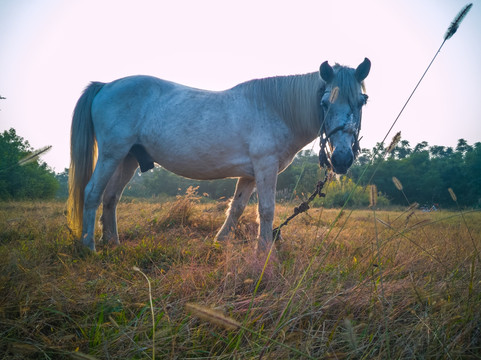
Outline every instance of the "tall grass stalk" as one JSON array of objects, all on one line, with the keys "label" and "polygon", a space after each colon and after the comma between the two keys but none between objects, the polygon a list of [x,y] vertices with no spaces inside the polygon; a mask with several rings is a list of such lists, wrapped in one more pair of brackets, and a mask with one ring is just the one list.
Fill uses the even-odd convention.
[{"label": "tall grass stalk", "polygon": [[463,211],[460,207],[455,194],[452,188],[448,188],[448,192],[449,192],[452,199],[456,204],[462,218],[464,225],[465,226],[467,230],[473,246],[475,252],[474,256],[479,258],[477,260],[481,262],[480,254],[478,250],[477,246],[470,229],[468,225]]},{"label": "tall grass stalk", "polygon": [[151,283],[147,275],[136,266],[135,266],[131,269],[138,272],[144,276],[148,284],[149,300],[152,319],[152,359],[155,360],[155,317],[153,304]]},{"label": "tall grass stalk", "polygon": [[236,337],[237,339],[235,349],[239,349],[243,335],[253,306],[256,295],[265,273],[271,256],[275,248],[275,241],[273,241],[270,247],[265,261],[260,275],[256,283],[249,305],[248,310],[244,318],[243,324],[239,333]]},{"label": "tall grass stalk", "polygon": [[[331,233],[334,227],[338,222],[341,218],[344,211],[356,188],[359,184],[362,177],[362,174],[355,185],[349,193],[347,198],[338,213],[334,220],[330,225],[326,233],[322,239],[315,253],[311,258],[309,262],[295,286],[290,297],[279,318],[277,321],[274,333],[278,331],[290,307],[295,296],[299,290],[314,262],[314,261],[319,255],[322,250],[322,246],[327,240]],[[347,222],[354,210],[351,209],[340,229],[329,246],[327,250],[325,255],[321,261],[322,261],[326,258],[335,242],[347,223]],[[367,166],[363,172],[367,171]]]},{"label": "tall grass stalk", "polygon": [[[385,308],[387,301],[385,296],[384,287],[383,267],[384,265],[381,258],[381,245],[378,231],[376,218],[377,192],[377,187],[374,185],[370,185],[370,206],[373,213],[373,216],[375,235],[377,251],[377,268],[379,272],[379,276],[381,289],[381,307],[383,312],[384,324],[384,340],[388,355],[388,358],[391,358],[390,350],[389,327],[389,323],[387,313]],[[373,276],[373,282],[375,279]]]},{"label": "tall grass stalk", "polygon": [[[403,186],[400,180],[394,176],[393,175],[392,180],[395,186],[402,194],[408,206],[408,211],[417,207],[416,203],[410,203],[410,202],[407,196],[404,191]],[[412,213],[416,219],[416,220],[420,221],[418,216],[414,210],[412,210]],[[422,230],[424,235],[427,240],[429,238],[423,228]]]},{"label": "tall grass stalk", "polygon": [[[458,29],[461,22],[466,17],[472,6],[472,2],[464,7],[457,15],[452,22],[444,36],[443,41],[432,59],[419,80],[410,94],[396,117],[387,132],[380,144],[383,145],[385,144],[386,140],[401,116],[411,99],[421,83],[427,73],[440,52],[446,41],[451,38]],[[373,152],[370,160],[365,168],[367,169],[373,162],[379,152],[377,147]],[[380,162],[374,170],[368,183],[372,183],[372,181],[380,165]],[[361,178],[364,176],[365,172],[364,170],[360,177]],[[393,139],[393,143],[396,138],[397,138],[397,134]],[[389,153],[385,152],[384,157]]]},{"label": "tall grass stalk", "polygon": [[476,257],[481,264],[480,254],[477,247],[476,242],[467,223],[463,210],[460,207],[455,194],[451,187],[447,189],[452,199],[456,204],[462,218],[465,227],[467,231],[473,246],[474,251],[470,267],[470,279],[468,287],[469,291],[468,292],[468,297],[467,306],[468,311],[472,311],[470,306],[468,304],[470,304],[472,296],[474,284],[474,275],[476,267]]},{"label": "tall grass stalk", "polygon": [[[185,305],[186,310],[192,314],[192,315],[210,323],[224,328],[228,330],[233,331],[240,329],[242,331],[244,331],[263,339],[268,339],[268,337],[264,335],[257,331],[255,331],[231,318],[224,315],[218,311],[202,305],[191,303]],[[272,342],[301,356],[308,359],[315,359],[308,354],[307,354],[281,342],[274,339]],[[263,357],[261,354],[259,358]]]},{"label": "tall grass stalk", "polygon": [[[340,219],[355,189],[355,186],[349,194],[343,206],[337,214],[334,220],[330,225],[328,230],[322,239],[315,253],[311,258],[308,264],[304,270],[301,276],[297,282],[286,305],[283,310],[276,323],[275,329],[273,333],[269,339],[271,341],[275,333],[277,333],[283,325],[283,321],[292,303],[295,296],[298,292],[313,264],[315,259],[317,258],[322,250],[322,246],[327,240],[333,229]],[[341,228],[329,246],[321,262],[326,258],[335,242],[335,241],[342,231],[350,215],[352,214],[353,210],[351,210],[346,220],[341,227]],[[356,186],[358,185],[356,182]]]}]

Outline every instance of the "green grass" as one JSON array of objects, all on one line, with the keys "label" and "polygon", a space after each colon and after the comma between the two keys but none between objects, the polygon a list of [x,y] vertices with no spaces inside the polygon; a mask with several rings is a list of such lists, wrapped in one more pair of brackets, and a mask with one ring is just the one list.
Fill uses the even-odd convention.
[{"label": "green grass", "polygon": [[[473,359],[481,356],[481,285],[480,254],[474,248],[481,249],[481,213],[440,211],[432,213],[372,210],[344,210],[339,220],[332,226],[340,210],[313,209],[292,221],[283,231],[283,240],[270,262],[255,293],[255,289],[265,261],[255,253],[256,217],[255,206],[249,205],[236,230],[236,240],[220,246],[213,245],[213,237],[223,221],[226,203],[199,203],[192,194],[161,204],[134,201],[120,204],[118,212],[121,247],[98,244],[98,254],[89,255],[73,244],[64,215],[64,204],[53,202],[0,202],[0,359],[152,359],[154,333],[147,280],[132,267],[137,266],[151,281],[155,329],[155,359],[301,359],[308,358],[341,359]],[[196,304],[242,324],[238,329],[227,328],[187,310],[185,304]],[[276,224],[288,216],[293,207],[284,204],[277,207]]]}]

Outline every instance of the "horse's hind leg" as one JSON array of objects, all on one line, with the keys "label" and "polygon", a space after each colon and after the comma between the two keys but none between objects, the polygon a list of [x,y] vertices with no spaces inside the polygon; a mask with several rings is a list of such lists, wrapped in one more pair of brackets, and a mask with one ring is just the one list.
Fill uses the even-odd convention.
[{"label": "horse's hind leg", "polygon": [[106,156],[99,150],[100,155],[93,174],[85,189],[82,234],[82,241],[84,245],[95,251],[94,231],[95,229],[95,220],[97,209],[100,204],[103,193],[110,179],[124,156],[121,155],[117,158]]},{"label": "horse's hind leg", "polygon": [[255,185],[255,180],[250,178],[239,178],[236,187],[235,193],[229,208],[227,217],[222,227],[217,234],[215,240],[217,241],[221,241],[226,239],[231,231],[233,230],[239,218],[243,212],[254,189]]},{"label": "horse's hind leg", "polygon": [[125,187],[132,177],[139,164],[134,157],[129,153],[118,166],[108,183],[103,195],[103,208],[101,220],[103,231],[103,241],[108,242],[112,241],[116,244],[119,244],[119,240],[117,226],[116,208]]}]

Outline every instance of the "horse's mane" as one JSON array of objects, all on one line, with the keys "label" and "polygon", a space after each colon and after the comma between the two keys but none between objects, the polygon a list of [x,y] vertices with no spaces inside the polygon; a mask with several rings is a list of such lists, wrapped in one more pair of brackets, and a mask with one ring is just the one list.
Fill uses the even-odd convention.
[{"label": "horse's mane", "polygon": [[255,103],[256,107],[260,109],[268,107],[277,112],[288,126],[297,132],[308,132],[312,134],[313,126],[319,128],[319,94],[325,83],[321,80],[319,72],[302,75],[280,76],[253,80],[237,85],[236,88],[243,90],[246,97],[251,101]]}]

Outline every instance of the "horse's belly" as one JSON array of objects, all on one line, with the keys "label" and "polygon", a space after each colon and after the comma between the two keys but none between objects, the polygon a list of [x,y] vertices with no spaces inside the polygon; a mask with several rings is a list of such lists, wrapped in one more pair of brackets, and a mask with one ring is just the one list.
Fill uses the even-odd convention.
[{"label": "horse's belly", "polygon": [[254,177],[254,172],[249,158],[238,153],[223,157],[221,153],[193,153],[189,154],[185,153],[175,153],[165,152],[162,154],[155,154],[153,160],[166,169],[176,174],[193,179],[205,180],[209,180],[233,177]]}]

